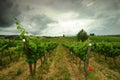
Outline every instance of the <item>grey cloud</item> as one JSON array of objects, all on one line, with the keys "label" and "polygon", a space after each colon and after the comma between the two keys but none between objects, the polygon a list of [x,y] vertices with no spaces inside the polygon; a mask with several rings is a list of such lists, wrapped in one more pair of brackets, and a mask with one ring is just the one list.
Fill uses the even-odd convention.
[{"label": "grey cloud", "polygon": [[[43,3],[43,5],[48,6],[56,10],[58,10],[62,12],[65,12],[72,11],[76,12],[80,14],[80,18],[95,18],[95,14],[96,15],[100,13],[104,14],[118,11],[120,8],[120,0],[113,0],[115,1],[111,0],[44,0]],[[88,6],[86,5],[90,4],[93,3],[92,5]]]},{"label": "grey cloud", "polygon": [[[50,18],[47,16],[46,15],[42,14],[41,15],[34,15],[35,16],[27,15],[25,16],[26,19],[25,20],[23,20],[24,22],[23,22],[23,25],[27,26],[25,27],[27,31],[28,30],[28,32],[30,32],[31,34],[37,35],[37,34],[41,34],[42,32],[45,29],[48,27],[48,24],[50,24],[50,23],[57,23],[57,21],[55,21]],[[28,26],[28,25],[30,25]],[[22,19],[21,19],[22,20]],[[30,27],[29,27],[30,26]]]},{"label": "grey cloud", "polygon": [[0,27],[8,27],[14,23],[14,19],[13,21],[14,17],[15,17],[19,15],[20,13],[18,7],[18,6],[15,2],[14,0],[0,0]]},{"label": "grey cloud", "polygon": [[97,22],[96,20],[94,24],[90,26],[89,33],[93,33],[101,35],[99,34],[103,35],[107,34],[105,35],[112,34],[110,35],[115,34],[120,34],[120,22],[119,17],[108,17],[107,19],[107,17],[104,19],[98,19]]},{"label": "grey cloud", "polygon": [[56,21],[54,21],[48,17],[44,15],[37,15],[33,16],[30,20],[31,22],[35,22],[37,26],[41,26],[40,29],[42,28],[43,30],[46,26],[47,28],[47,24],[55,22]]},{"label": "grey cloud", "polygon": [[[12,18],[15,16],[16,17],[17,15],[20,18],[29,18],[25,20],[23,19],[23,20],[21,19],[21,22],[27,25],[26,26],[31,24],[32,27],[32,30],[27,27],[25,28],[28,29],[32,33],[34,34],[37,34],[40,33],[45,29],[48,27],[47,24],[57,22],[52,20],[51,18],[48,17],[45,15],[38,14],[39,11],[41,13],[43,11],[40,8],[43,6],[46,7],[46,8],[49,7],[48,9],[50,8],[50,9],[53,9],[53,12],[55,10],[59,11],[60,13],[66,13],[66,12],[70,12],[71,11],[79,14],[79,17],[78,17],[79,19],[92,19],[95,20],[95,23],[93,25],[90,26],[90,31],[89,32],[92,31],[93,32],[93,31],[97,33],[99,33],[102,32],[103,33],[106,30],[108,31],[108,30],[113,30],[111,31],[115,32],[115,31],[118,31],[118,33],[120,32],[119,30],[120,30],[119,24],[120,25],[120,0],[15,0],[14,2],[13,0],[2,0],[0,1],[0,27],[5,27],[12,25],[14,22],[12,21]],[[23,15],[23,17],[20,17],[21,16],[21,14],[23,14],[26,13],[30,11],[31,13],[25,15]],[[38,12],[34,12],[34,9],[38,10]],[[37,13],[37,14],[33,14],[33,13]],[[33,22],[35,25],[32,24]],[[49,10],[48,10],[48,13],[49,13]],[[31,14],[30,16],[29,14]],[[38,8],[38,9],[35,9]]]}]

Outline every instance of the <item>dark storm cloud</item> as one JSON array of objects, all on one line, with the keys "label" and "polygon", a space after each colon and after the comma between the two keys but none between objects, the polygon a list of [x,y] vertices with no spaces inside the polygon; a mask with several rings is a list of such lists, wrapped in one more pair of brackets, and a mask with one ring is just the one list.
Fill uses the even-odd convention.
[{"label": "dark storm cloud", "polygon": [[[82,8],[86,10],[82,11],[83,12],[86,14],[82,17],[85,18],[83,17],[88,16],[88,18],[92,18],[96,20],[94,24],[92,25],[91,26],[91,30],[89,31],[94,32],[98,34],[120,34],[120,0],[113,0],[115,1],[111,0],[95,0],[93,5],[89,6],[89,8]],[[92,14],[94,15],[91,15]]]},{"label": "dark storm cloud", "polygon": [[25,22],[23,24],[27,26],[25,27],[29,33],[36,35],[41,34],[42,31],[48,27],[48,24],[52,23],[56,23],[58,22],[53,20],[47,16],[43,14],[39,15],[35,15],[33,16],[31,15],[27,15],[25,20],[22,20]]},{"label": "dark storm cloud", "polygon": [[17,17],[20,13],[18,7],[18,6],[15,2],[14,0],[0,0],[0,27],[8,27],[14,23],[14,19],[13,21],[14,17]]},{"label": "dark storm cloud", "polygon": [[[50,12],[53,12],[55,16],[59,15],[63,13],[66,13],[71,12],[75,13],[79,15],[77,18],[78,19],[90,19],[96,21],[91,25],[89,27],[89,32],[94,32],[99,34],[101,33],[105,33],[105,30],[107,30],[109,34],[110,30],[112,32],[110,33],[118,32],[116,33],[120,33],[120,26],[119,28],[120,22],[120,0],[0,0],[0,27],[8,27],[14,23],[13,17],[18,17],[23,24],[23,25],[26,24],[26,26],[25,28],[33,34],[37,34],[41,33],[41,31],[46,29],[50,26],[47,25],[50,23],[56,23],[56,21],[52,20],[52,18],[53,16],[49,18],[49,17],[46,16],[52,16],[50,15],[49,14],[49,10],[51,15],[52,13]],[[27,26],[30,25],[32,29],[31,29]],[[58,11],[58,14],[55,13]],[[40,14],[42,13],[43,15]],[[53,11],[50,11],[51,10]]]},{"label": "dark storm cloud", "polygon": [[47,26],[47,24],[55,22],[56,21],[54,21],[48,17],[44,15],[37,15],[33,16],[30,20],[30,22],[34,22],[40,29],[45,29]]},{"label": "dark storm cloud", "polygon": [[[100,14],[98,13],[105,14],[111,12],[115,12],[119,10],[120,10],[120,0],[46,0],[42,1],[44,3],[40,5],[44,5],[52,8],[56,10],[58,10],[64,12],[71,11],[78,12],[80,14],[80,18],[83,18],[81,17],[85,18],[89,17],[91,18],[95,18],[95,15]],[[35,4],[39,3],[38,4],[41,2],[41,1],[40,1]]]}]

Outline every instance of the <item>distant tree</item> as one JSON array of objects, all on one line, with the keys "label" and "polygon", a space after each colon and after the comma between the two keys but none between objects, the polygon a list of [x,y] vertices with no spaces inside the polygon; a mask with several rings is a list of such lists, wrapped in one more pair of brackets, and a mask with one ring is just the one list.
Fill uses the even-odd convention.
[{"label": "distant tree", "polygon": [[64,37],[65,37],[64,33],[63,36]]},{"label": "distant tree", "polygon": [[78,32],[77,37],[78,41],[82,40],[81,41],[83,42],[88,39],[88,37],[87,32],[82,29]]},{"label": "distant tree", "polygon": [[94,33],[90,33],[90,36],[94,36],[95,34]]}]

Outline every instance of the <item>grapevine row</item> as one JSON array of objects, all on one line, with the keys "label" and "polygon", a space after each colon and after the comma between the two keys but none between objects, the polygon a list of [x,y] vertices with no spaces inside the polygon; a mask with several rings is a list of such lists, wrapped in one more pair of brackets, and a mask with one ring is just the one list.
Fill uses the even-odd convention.
[{"label": "grapevine row", "polygon": [[75,56],[80,58],[80,59],[84,61],[88,59],[87,53],[88,49],[88,43],[87,42],[81,43],[83,42],[75,42],[73,43],[65,43],[64,46],[68,48],[69,48],[69,49]]},{"label": "grapevine row", "polygon": [[[35,74],[36,70],[36,64],[39,58],[42,62],[42,57],[46,58],[45,57],[46,53],[49,53],[50,50],[53,50],[55,47],[56,49],[57,43],[49,42],[45,42],[47,43],[42,42],[38,39],[35,39],[31,40],[28,38],[26,38],[24,44],[24,53],[26,57],[26,61],[28,62],[30,70],[31,75]],[[32,64],[34,64],[34,69],[32,68]],[[49,55],[51,54],[48,54],[48,56]]]},{"label": "grapevine row", "polygon": [[[6,39],[3,40],[4,39],[0,40],[0,68],[7,66],[9,63],[15,61],[19,59],[20,56],[21,55],[16,53],[20,53],[20,50],[18,52],[18,46],[19,48],[20,49],[20,47],[18,43],[20,41],[16,40]],[[21,43],[20,42],[20,44],[21,44]]]},{"label": "grapevine row", "polygon": [[108,57],[109,57],[113,58],[114,62],[114,64],[116,64],[115,59],[116,57],[120,55],[120,47],[107,42],[101,42],[99,43],[93,43],[92,50],[93,51],[100,54],[100,55],[104,55],[105,57],[105,62],[107,58]]},{"label": "grapevine row", "polygon": [[73,53],[71,54],[75,54],[73,55],[77,57],[75,58],[79,57],[84,63],[84,68],[86,80],[88,75],[87,68],[88,70],[89,56],[89,51],[88,50],[90,49],[88,45],[88,44],[87,40],[86,42],[81,42],[67,43],[66,43],[62,45],[66,47]]},{"label": "grapevine row", "polygon": [[[19,20],[15,19],[16,23],[16,25],[17,29],[21,32],[19,36],[20,36],[21,39],[23,39],[24,47],[24,51],[23,49],[24,53],[24,54],[26,58],[27,63],[28,63],[31,75],[32,76],[35,74],[36,70],[36,64],[38,60],[39,59],[43,60],[40,58],[45,57],[45,53],[46,53],[53,49],[58,45],[55,43],[48,42],[46,43],[41,42],[39,39],[30,37],[25,35],[29,34],[28,33],[18,21]],[[34,68],[33,69],[32,64],[34,64]]]}]

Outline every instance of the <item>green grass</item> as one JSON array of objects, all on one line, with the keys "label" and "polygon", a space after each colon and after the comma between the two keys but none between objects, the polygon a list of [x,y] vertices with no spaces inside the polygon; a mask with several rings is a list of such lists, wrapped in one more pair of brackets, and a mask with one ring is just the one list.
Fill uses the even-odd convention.
[{"label": "green grass", "polygon": [[106,36],[90,36],[89,39],[93,40],[91,41],[99,42],[103,41],[108,42],[120,42],[120,37],[116,37]]},{"label": "green grass", "polygon": [[70,78],[70,74],[67,68],[65,67],[60,69],[59,70],[55,75],[51,75],[53,76],[47,78],[46,80],[72,80]]},{"label": "green grass", "polygon": [[9,77],[4,76],[0,76],[0,80],[12,80],[8,78]]},{"label": "green grass", "polygon": [[50,41],[59,43],[68,42],[72,42],[77,41],[77,38],[75,37],[52,37],[48,38],[43,37],[39,38],[42,40],[41,41],[45,42],[49,42]]},{"label": "green grass", "polygon": [[19,67],[16,71],[16,72],[17,77],[18,75],[22,74],[22,71]]},{"label": "green grass", "polygon": [[90,72],[89,71],[87,80],[101,80],[99,79],[95,76],[94,72]]}]

